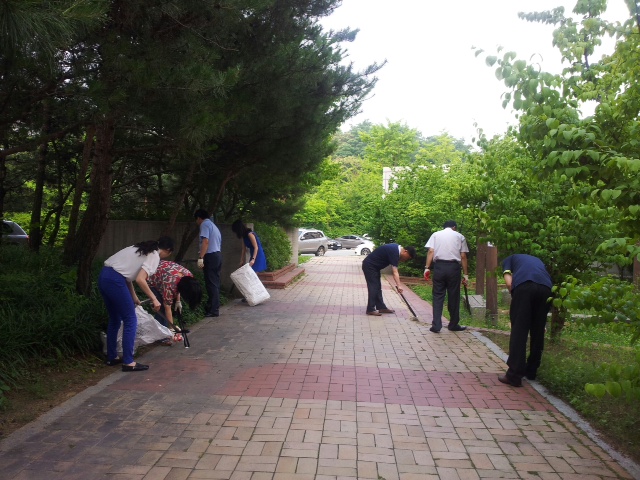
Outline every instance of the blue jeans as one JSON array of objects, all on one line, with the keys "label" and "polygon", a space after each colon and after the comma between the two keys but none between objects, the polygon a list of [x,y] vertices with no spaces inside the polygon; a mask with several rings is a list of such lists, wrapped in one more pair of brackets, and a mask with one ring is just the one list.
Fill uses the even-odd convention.
[{"label": "blue jeans", "polygon": [[137,317],[135,311],[135,306],[125,279],[122,275],[110,267],[103,267],[98,280],[98,288],[104,300],[109,316],[107,331],[107,360],[117,359],[117,336],[121,323],[123,324],[122,346],[123,350],[123,364],[129,364],[133,363],[134,344],[137,327]]}]

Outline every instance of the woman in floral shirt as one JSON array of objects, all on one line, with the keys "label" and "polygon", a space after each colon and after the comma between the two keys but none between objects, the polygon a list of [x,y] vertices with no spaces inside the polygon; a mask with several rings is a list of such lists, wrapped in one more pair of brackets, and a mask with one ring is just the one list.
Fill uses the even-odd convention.
[{"label": "woman in floral shirt", "polygon": [[196,309],[201,302],[202,298],[202,289],[200,284],[189,270],[174,262],[162,260],[154,274],[148,278],[149,285],[156,296],[161,302],[164,308],[164,317],[169,323],[168,327],[178,331],[180,330],[174,326],[172,308],[180,314],[182,310],[181,298],[184,298],[191,310]]}]

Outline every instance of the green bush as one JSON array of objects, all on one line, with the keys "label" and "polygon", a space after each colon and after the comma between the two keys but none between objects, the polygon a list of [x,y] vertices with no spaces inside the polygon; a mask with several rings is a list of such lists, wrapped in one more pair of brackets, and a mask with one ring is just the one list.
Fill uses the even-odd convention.
[{"label": "green bush", "polygon": [[279,226],[260,223],[256,223],[255,229],[261,241],[267,260],[267,271],[275,271],[280,269],[291,263],[292,251],[291,243],[285,231]]},{"label": "green bush", "polygon": [[10,385],[21,376],[21,372],[31,360],[63,359],[78,353],[85,353],[100,348],[99,332],[106,324],[107,315],[101,298],[96,290],[87,298],[75,292],[75,272],[60,263],[61,253],[58,249],[42,248],[39,254],[34,254],[21,247],[2,245],[0,251],[0,329],[3,333],[0,337],[0,387]]}]

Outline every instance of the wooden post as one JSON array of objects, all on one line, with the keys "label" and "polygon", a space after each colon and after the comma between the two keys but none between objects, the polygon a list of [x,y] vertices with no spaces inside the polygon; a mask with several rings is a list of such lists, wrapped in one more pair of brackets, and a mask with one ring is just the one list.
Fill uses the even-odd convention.
[{"label": "wooden post", "polygon": [[485,287],[485,273],[486,263],[487,243],[479,239],[477,245],[476,270],[476,280],[475,295],[484,295]]},{"label": "wooden post", "polygon": [[489,244],[486,249],[486,272],[485,276],[486,282],[486,304],[487,314],[492,324],[496,326],[498,319],[498,303],[497,280],[496,274],[498,263],[498,255],[497,248]]}]

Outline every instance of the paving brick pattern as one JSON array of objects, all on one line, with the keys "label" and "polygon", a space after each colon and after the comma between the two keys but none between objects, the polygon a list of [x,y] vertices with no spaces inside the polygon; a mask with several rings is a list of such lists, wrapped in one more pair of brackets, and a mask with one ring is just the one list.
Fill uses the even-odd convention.
[{"label": "paving brick pattern", "polygon": [[529,385],[516,390],[496,382],[506,365],[469,332],[430,334],[430,309],[407,294],[422,322],[415,322],[401,298],[383,281],[386,303],[397,313],[380,317],[365,316],[366,288],[360,268],[361,258],[355,257],[317,257],[305,265],[306,277],[284,290],[272,290],[269,302],[252,308],[236,301],[222,309],[219,319],[206,319],[192,329],[190,350],[177,346],[153,350],[140,360],[151,365],[149,372],[114,373],[104,385],[75,402],[0,443],[0,479],[137,479],[152,480],[197,479],[271,480],[536,478],[541,479],[586,479],[633,478]]}]

